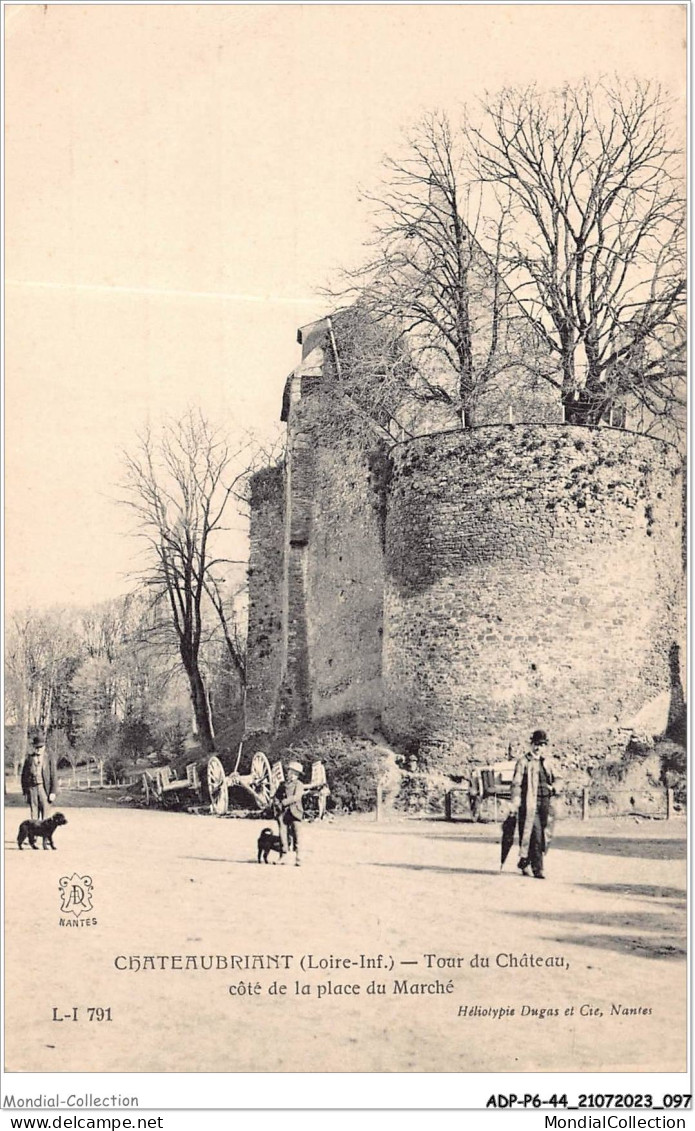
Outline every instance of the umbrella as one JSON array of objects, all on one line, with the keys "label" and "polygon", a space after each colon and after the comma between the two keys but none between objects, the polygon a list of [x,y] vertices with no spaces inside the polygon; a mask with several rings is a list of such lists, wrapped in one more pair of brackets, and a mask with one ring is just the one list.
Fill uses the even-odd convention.
[{"label": "umbrella", "polygon": [[502,824],[501,857],[500,869],[501,871],[512,847],[515,836],[517,824],[517,816],[516,812],[511,812],[507,817]]}]

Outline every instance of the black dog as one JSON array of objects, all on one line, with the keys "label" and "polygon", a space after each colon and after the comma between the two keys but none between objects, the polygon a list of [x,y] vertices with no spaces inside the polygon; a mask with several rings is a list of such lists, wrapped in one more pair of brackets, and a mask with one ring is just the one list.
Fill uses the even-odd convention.
[{"label": "black dog", "polygon": [[268,863],[268,856],[271,851],[277,852],[281,859],[284,854],[283,846],[280,837],[269,827],[265,827],[261,832],[258,839],[258,863]]},{"label": "black dog", "polygon": [[50,846],[54,851],[56,847],[53,842],[53,834],[56,828],[68,823],[64,815],[60,811],[44,821],[28,820],[21,823],[18,832],[17,843],[21,851],[23,843],[27,838],[32,849],[38,849],[36,838],[42,838],[44,850]]}]

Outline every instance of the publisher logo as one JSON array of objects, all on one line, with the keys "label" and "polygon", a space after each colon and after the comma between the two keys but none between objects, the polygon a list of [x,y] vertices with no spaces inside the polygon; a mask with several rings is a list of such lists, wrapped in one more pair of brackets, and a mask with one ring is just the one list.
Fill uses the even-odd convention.
[{"label": "publisher logo", "polygon": [[61,910],[65,916],[74,915],[74,919],[60,919],[60,925],[70,926],[77,925],[91,925],[97,922],[94,918],[90,920],[85,918],[93,909],[92,897],[93,883],[91,876],[80,876],[76,873],[69,877],[62,877],[59,882],[59,886],[61,901]]}]

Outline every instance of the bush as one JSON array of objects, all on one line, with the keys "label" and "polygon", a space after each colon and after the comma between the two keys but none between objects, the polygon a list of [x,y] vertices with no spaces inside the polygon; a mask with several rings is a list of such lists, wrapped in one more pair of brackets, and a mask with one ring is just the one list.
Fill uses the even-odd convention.
[{"label": "bush", "polygon": [[104,766],[104,782],[108,785],[118,785],[122,784],[127,780],[128,772],[128,766],[123,758],[116,756],[106,759]]},{"label": "bush", "polygon": [[162,735],[162,748],[158,752],[160,756],[160,764],[168,764],[168,762],[183,759],[186,753],[186,740],[188,736],[188,729],[181,720],[177,720],[165,728]]},{"label": "bush", "polygon": [[657,743],[657,750],[661,763],[661,775],[664,786],[674,789],[674,797],[679,805],[685,805],[687,798],[687,751],[683,745],[669,740],[663,740]]},{"label": "bush", "polygon": [[386,747],[364,737],[349,737],[339,731],[327,731],[295,742],[287,748],[285,760],[294,757],[303,762],[308,769],[313,761],[322,760],[331,793],[330,803],[333,807],[350,812],[365,812],[374,811],[376,804],[377,782],[382,779],[385,800],[394,790],[394,777],[399,778],[392,752]]},{"label": "bush", "polygon": [[123,759],[128,759],[134,762],[154,747],[154,739],[152,731],[148,723],[144,720],[132,717],[128,717],[121,722],[118,738],[118,752]]},{"label": "bush", "polygon": [[452,784],[451,779],[442,774],[432,773],[402,772],[400,786],[394,800],[394,808],[407,813],[440,814],[444,812],[445,806],[445,794]]}]

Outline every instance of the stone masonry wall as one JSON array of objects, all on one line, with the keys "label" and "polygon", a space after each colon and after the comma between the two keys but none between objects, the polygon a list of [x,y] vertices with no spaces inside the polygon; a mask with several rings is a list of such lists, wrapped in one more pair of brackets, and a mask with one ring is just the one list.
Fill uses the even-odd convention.
[{"label": "stone masonry wall", "polygon": [[309,420],[303,423],[301,411],[295,410],[290,418],[285,467],[285,523],[283,605],[284,619],[283,628],[285,648],[281,687],[275,726],[286,730],[302,724],[310,719],[311,695],[309,676],[307,579],[308,545],[311,537],[315,490],[315,440]]},{"label": "stone masonry wall", "polygon": [[247,650],[246,726],[247,731],[272,731],[282,675],[284,649],[283,604],[284,548],[284,473],[282,467],[263,469],[253,477],[251,483],[251,506],[249,575],[249,604]]},{"label": "stone masonry wall", "polygon": [[681,563],[682,487],[677,453],[660,442],[612,429],[520,425],[490,427],[417,439],[395,448],[388,506],[384,643],[384,722],[395,739],[418,739],[427,759],[452,770],[468,762],[488,762],[503,757],[509,743],[523,747],[535,726],[549,730],[555,755],[571,770],[597,763],[627,740],[620,722],[672,688],[672,649],[686,634]]},{"label": "stone masonry wall", "polygon": [[324,416],[331,408],[330,394],[315,381],[296,380],[291,391],[284,477],[267,479],[265,472],[254,478],[252,497],[247,730],[287,731],[310,721],[354,715],[367,725],[374,722],[381,710],[381,686],[385,494],[389,464],[372,430],[356,428],[344,442],[332,432],[327,440],[322,431]]},{"label": "stone masonry wall", "polygon": [[367,719],[380,713],[384,568],[383,564],[384,462],[380,459],[376,439],[368,433],[345,444],[318,445],[316,455],[316,484],[312,531],[308,549],[308,639],[312,718],[319,719],[353,712]]}]

